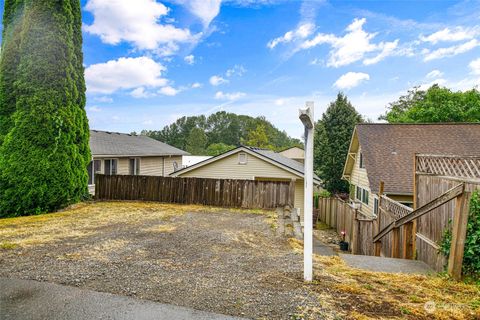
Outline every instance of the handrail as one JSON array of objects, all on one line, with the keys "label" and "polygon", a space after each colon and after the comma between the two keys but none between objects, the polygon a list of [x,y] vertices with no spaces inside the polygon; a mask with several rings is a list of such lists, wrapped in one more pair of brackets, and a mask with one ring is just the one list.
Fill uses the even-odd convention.
[{"label": "handrail", "polygon": [[405,224],[414,220],[435,209],[449,201],[464,193],[465,184],[462,183],[448,190],[444,193],[438,197],[432,200],[419,208],[400,218],[394,221],[381,230],[373,239],[373,243],[377,242],[392,230],[400,227]]}]

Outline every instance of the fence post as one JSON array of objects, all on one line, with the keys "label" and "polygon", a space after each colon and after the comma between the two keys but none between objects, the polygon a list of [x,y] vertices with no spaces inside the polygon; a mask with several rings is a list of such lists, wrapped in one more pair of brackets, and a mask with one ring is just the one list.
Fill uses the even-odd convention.
[{"label": "fence post", "polygon": [[358,213],[357,209],[354,209],[353,219],[352,224],[352,235],[351,244],[352,254],[357,254],[359,250],[358,249],[358,240],[359,236],[358,234],[360,230],[359,229],[359,222],[357,219],[357,213]]},{"label": "fence post", "polygon": [[413,259],[414,255],[413,253],[413,249],[414,233],[413,234],[414,227],[413,222],[408,222],[410,223],[406,223],[403,227],[403,258],[406,259]]},{"label": "fence post", "polygon": [[400,254],[399,246],[400,242],[400,228],[394,228],[392,231],[392,238],[391,257],[394,258],[399,258]]},{"label": "fence post", "polygon": [[[377,218],[377,227],[376,234],[380,233],[381,227],[381,210],[382,196],[384,192],[384,183],[382,180],[380,183],[378,198],[379,196],[379,201],[378,206],[379,208]],[[381,254],[382,243],[380,239],[379,241],[375,242],[374,245],[374,252],[375,256],[380,256]]]},{"label": "fence post", "polygon": [[468,210],[469,210],[467,202],[468,197],[465,192],[456,198],[454,217],[452,231],[452,239],[449,258],[448,265],[448,274],[457,280],[460,280],[462,276],[462,265],[464,253],[464,248],[467,228],[468,216]]}]

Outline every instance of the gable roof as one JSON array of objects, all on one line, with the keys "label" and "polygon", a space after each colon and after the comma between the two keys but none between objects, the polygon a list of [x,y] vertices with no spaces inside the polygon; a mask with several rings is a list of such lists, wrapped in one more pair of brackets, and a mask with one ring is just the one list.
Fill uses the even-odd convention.
[{"label": "gable roof", "polygon": [[[184,173],[198,168],[207,165],[241,151],[245,152],[249,154],[257,157],[279,167],[296,175],[304,179],[304,165],[292,159],[286,157],[280,154],[270,150],[252,147],[244,146],[239,146],[239,147],[196,164],[189,167],[184,168],[173,173],[170,175],[176,175]],[[320,184],[320,178],[314,174],[314,179],[316,183]]]},{"label": "gable roof", "polygon": [[183,155],[188,155],[189,153],[169,145],[146,136],[137,136],[129,134],[94,130],[90,130],[90,148],[93,156],[169,156],[174,155],[178,156]]},{"label": "gable roof", "polygon": [[[386,193],[397,194],[413,194],[414,159],[415,153],[450,155],[480,155],[480,123],[439,123],[437,124],[361,124],[357,125],[352,136],[349,153],[356,153],[360,147],[368,176],[370,188],[374,193],[378,192],[380,181],[384,181]],[[353,168],[354,159],[349,154],[344,169],[344,175],[348,176]]]}]

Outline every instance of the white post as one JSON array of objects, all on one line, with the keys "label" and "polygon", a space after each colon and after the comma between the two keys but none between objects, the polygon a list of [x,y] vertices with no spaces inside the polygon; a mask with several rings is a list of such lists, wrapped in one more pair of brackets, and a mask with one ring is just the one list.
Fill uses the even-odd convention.
[{"label": "white post", "polygon": [[314,126],[314,102],[306,102],[306,109],[300,109],[299,116],[300,119],[304,125],[305,129],[305,151],[304,174],[304,185],[305,189],[304,198],[304,279],[306,281],[313,281],[313,220],[312,216],[313,210],[313,148]]}]

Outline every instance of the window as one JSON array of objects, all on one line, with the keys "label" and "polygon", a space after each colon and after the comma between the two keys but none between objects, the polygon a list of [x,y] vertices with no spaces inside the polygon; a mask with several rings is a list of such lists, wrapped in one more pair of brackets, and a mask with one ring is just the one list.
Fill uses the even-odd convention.
[{"label": "window", "polygon": [[361,188],[357,186],[356,189],[356,199],[361,201],[362,199],[362,190]]},{"label": "window", "polygon": [[363,189],[362,190],[362,202],[366,204],[367,206],[369,203],[369,192],[367,190]]},{"label": "window", "polygon": [[94,172],[96,173],[100,173],[101,171],[101,160],[94,160]]},{"label": "window", "polygon": [[378,198],[374,198],[374,214],[377,215],[378,215],[379,209],[379,200]]},{"label": "window", "polygon": [[238,158],[238,163],[241,164],[246,164],[247,162],[247,154],[245,153],[239,153]]},{"label": "window", "polygon": [[361,168],[365,168],[364,164],[363,153],[360,152],[359,157],[359,167]]},{"label": "window", "polygon": [[117,173],[117,159],[106,159],[105,161],[104,159],[104,164],[105,170],[104,174],[107,175],[116,175]]},{"label": "window", "polygon": [[139,175],[140,173],[140,159],[138,158],[131,158],[133,159],[129,159],[129,174],[132,175]]}]

